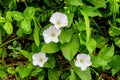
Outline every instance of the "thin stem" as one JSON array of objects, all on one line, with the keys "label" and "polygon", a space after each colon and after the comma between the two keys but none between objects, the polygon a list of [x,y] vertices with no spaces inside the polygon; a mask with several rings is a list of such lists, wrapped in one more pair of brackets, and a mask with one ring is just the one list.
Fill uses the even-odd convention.
[{"label": "thin stem", "polygon": [[93,18],[92,20],[98,29],[102,34],[103,35],[105,36],[103,32],[101,30],[98,25]]},{"label": "thin stem", "polygon": [[26,0],[23,1],[26,7],[28,7],[27,2],[26,4]]},{"label": "thin stem", "polygon": [[20,38],[22,37],[17,37],[15,38],[10,40],[6,42],[1,45],[0,44],[0,48],[8,44],[8,43],[12,43],[11,42]]}]

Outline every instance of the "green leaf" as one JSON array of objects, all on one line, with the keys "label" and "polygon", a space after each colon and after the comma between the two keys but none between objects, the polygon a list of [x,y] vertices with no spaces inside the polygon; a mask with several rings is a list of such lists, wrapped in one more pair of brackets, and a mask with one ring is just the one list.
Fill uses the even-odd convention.
[{"label": "green leaf", "polygon": [[116,46],[120,47],[120,41],[119,37],[115,37],[114,39],[115,45],[118,45]]},{"label": "green leaf", "polygon": [[0,77],[3,78],[7,78],[7,75],[5,71],[0,70]]},{"label": "green leaf", "polygon": [[34,40],[37,46],[39,47],[40,41],[39,36],[39,32],[40,30],[38,26],[35,26],[35,27],[33,35]]},{"label": "green leaf", "polygon": [[86,26],[86,43],[88,43],[91,35],[91,31],[90,26],[89,19],[87,15],[84,11],[80,10],[82,15],[84,16],[84,18]]},{"label": "green leaf", "polygon": [[71,73],[69,77],[69,80],[78,80],[76,79],[76,75],[74,71],[74,70],[71,69],[70,71]]},{"label": "green leaf", "polygon": [[81,69],[80,68],[75,66],[73,62],[71,62],[72,67],[74,71],[79,77],[81,80],[91,80],[91,76],[90,69],[88,67],[86,71],[81,71]]},{"label": "green leaf", "polygon": [[102,48],[98,54],[99,58],[100,57],[107,62],[109,62],[109,61],[112,57],[114,54],[114,45],[113,45],[109,47],[106,46]]},{"label": "green leaf", "polygon": [[61,73],[62,72],[55,69],[49,69],[48,72],[48,79],[51,80],[59,80],[59,78]]},{"label": "green leaf", "polygon": [[67,60],[72,60],[77,52],[78,52],[79,47],[79,43],[78,36],[77,35],[73,35],[73,36],[70,42],[63,44],[61,46],[62,53]]},{"label": "green leaf", "polygon": [[98,8],[89,6],[84,5],[83,8],[84,13],[85,12],[87,16],[92,17],[98,16],[102,17],[101,12],[100,14],[99,10],[96,9]]},{"label": "green leaf", "polygon": [[95,39],[97,43],[97,48],[101,48],[99,49],[103,48],[108,41],[108,39],[103,37],[104,36],[98,35],[94,37],[96,38]]},{"label": "green leaf", "polygon": [[67,27],[69,28],[73,22],[74,13],[69,13],[67,14],[68,18],[68,26]]},{"label": "green leaf", "polygon": [[[69,42],[71,39],[74,31],[72,30],[74,29],[65,29],[67,30],[63,30],[60,35],[59,37],[60,43],[64,44],[65,42]],[[69,34],[69,35],[68,36],[68,34]]]},{"label": "green leaf", "polygon": [[6,19],[8,22],[12,22],[11,11],[8,11],[6,14]]},{"label": "green leaf", "polygon": [[32,28],[31,30],[31,21],[30,20],[26,20],[24,19],[21,23],[21,28],[27,33],[31,32]]},{"label": "green leaf", "polygon": [[119,70],[120,72],[120,56],[119,55],[115,55],[117,56],[112,57],[111,62],[109,64],[112,68],[112,75],[115,75]]},{"label": "green leaf", "polygon": [[11,23],[10,22],[6,22],[3,27],[7,34],[12,34],[13,30],[13,27]]},{"label": "green leaf", "polygon": [[74,6],[82,6],[83,5],[82,0],[65,0],[66,3]]},{"label": "green leaf", "polygon": [[94,56],[94,54],[91,58],[93,68],[94,67],[106,66],[107,64],[107,62],[101,58],[97,56]]},{"label": "green leaf", "polygon": [[48,53],[54,53],[59,51],[60,50],[59,43],[49,42],[51,43],[46,44],[46,43],[42,46],[41,51],[41,52]]},{"label": "green leaf", "polygon": [[86,0],[89,2],[95,6],[95,7],[100,8],[106,8],[106,1],[104,0]]},{"label": "green leaf", "polygon": [[5,23],[6,21],[4,17],[0,17],[0,23]]},{"label": "green leaf", "polygon": [[15,72],[14,68],[10,67],[7,69],[7,72],[11,74],[15,74]]},{"label": "green leaf", "polygon": [[35,8],[33,7],[28,7],[24,10],[23,14],[24,18],[30,20],[34,17],[35,12]]},{"label": "green leaf", "polygon": [[18,21],[22,21],[23,19],[23,14],[20,12],[16,11],[12,11],[12,13],[11,14],[14,19]]},{"label": "green leaf", "polygon": [[25,78],[26,77],[31,73],[31,69],[28,68],[23,66],[24,65],[19,65],[16,69],[16,70],[19,74],[21,78]]},{"label": "green leaf", "polygon": [[54,68],[55,66],[55,59],[53,55],[48,55],[49,59],[48,57],[48,60],[44,65],[45,68]]},{"label": "green leaf", "polygon": [[30,53],[29,52],[24,50],[20,50],[20,52],[25,58],[29,58],[30,57]]},{"label": "green leaf", "polygon": [[32,43],[31,49],[32,47],[32,52],[35,53],[40,52],[41,48],[41,46],[39,47],[34,43]]},{"label": "green leaf", "polygon": [[87,48],[90,54],[91,52],[91,55],[93,51],[95,51],[97,45],[96,41],[92,38],[91,37],[87,45]]},{"label": "green leaf", "polygon": [[112,36],[116,36],[120,35],[120,28],[114,27],[116,26],[111,26],[109,29],[109,35]]},{"label": "green leaf", "polygon": [[22,37],[23,36],[23,32],[22,28],[20,28],[18,29],[16,34],[18,35],[16,36]]},{"label": "green leaf", "polygon": [[36,68],[32,70],[31,76],[36,76],[39,72],[43,71],[42,68],[38,67],[36,67]]}]

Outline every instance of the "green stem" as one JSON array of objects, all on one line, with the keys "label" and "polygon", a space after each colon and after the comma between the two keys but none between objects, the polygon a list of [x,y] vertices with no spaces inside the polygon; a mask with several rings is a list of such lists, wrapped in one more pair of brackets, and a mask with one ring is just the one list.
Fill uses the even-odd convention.
[{"label": "green stem", "polygon": [[20,38],[22,37],[17,37],[15,38],[10,40],[6,42],[1,45],[0,44],[0,48],[8,44],[8,43],[12,43],[11,42]]},{"label": "green stem", "polygon": [[93,18],[92,20],[98,29],[102,34],[103,35],[105,36],[101,29],[100,29],[98,25]]}]

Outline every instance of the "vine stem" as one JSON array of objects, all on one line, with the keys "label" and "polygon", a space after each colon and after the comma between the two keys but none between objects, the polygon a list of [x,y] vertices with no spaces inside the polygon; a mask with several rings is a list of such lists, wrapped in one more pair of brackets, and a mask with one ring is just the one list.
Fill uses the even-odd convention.
[{"label": "vine stem", "polygon": [[17,37],[15,38],[10,40],[6,42],[1,45],[0,44],[0,48],[11,42],[20,38],[22,37]]}]

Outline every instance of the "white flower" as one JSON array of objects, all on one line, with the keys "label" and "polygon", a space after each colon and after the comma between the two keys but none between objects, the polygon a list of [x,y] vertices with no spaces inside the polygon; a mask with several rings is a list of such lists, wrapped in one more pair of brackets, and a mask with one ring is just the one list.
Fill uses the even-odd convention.
[{"label": "white flower", "polygon": [[59,34],[60,36],[61,30],[59,29],[54,28],[56,27],[50,26],[49,28],[43,31],[43,33],[44,41],[47,43],[53,42],[52,41],[57,43],[59,41],[58,38]]},{"label": "white flower", "polygon": [[67,15],[63,13],[59,12],[56,12],[51,16],[49,21],[54,24],[54,28],[55,27],[58,29],[62,27],[64,27],[68,25],[68,22]]},{"label": "white flower", "polygon": [[43,65],[47,62],[48,58],[47,56],[46,58],[46,54],[41,52],[37,53],[32,56],[33,62],[34,67],[35,66],[39,65],[37,66],[43,67]]},{"label": "white flower", "polygon": [[93,64],[92,63],[90,60],[90,56],[86,54],[78,54],[77,56],[77,60],[75,62],[75,66],[80,67],[82,71],[85,71],[87,68],[88,67]]}]

